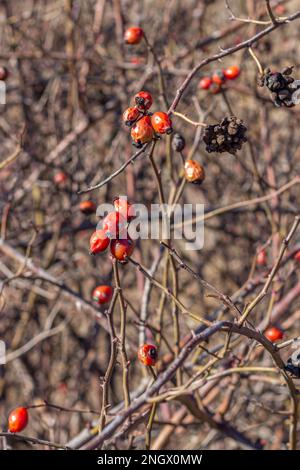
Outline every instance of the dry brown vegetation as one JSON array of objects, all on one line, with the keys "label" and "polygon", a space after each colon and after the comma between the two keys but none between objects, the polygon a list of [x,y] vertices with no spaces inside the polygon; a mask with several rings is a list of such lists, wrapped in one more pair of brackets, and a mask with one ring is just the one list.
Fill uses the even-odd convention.
[{"label": "dry brown vegetation", "polygon": [[[0,367],[0,445],[21,450],[33,447],[29,440],[7,436],[7,418],[11,408],[47,403],[55,405],[30,409],[30,422],[22,435],[49,443],[38,442],[33,449],[47,449],[54,443],[77,448],[144,449],[150,441],[146,428],[151,428],[151,449],[278,449],[299,448],[297,378],[284,370],[287,359],[294,351],[291,341],[278,351],[262,334],[269,324],[281,326],[285,342],[299,336],[300,314],[300,262],[293,257],[300,249],[298,221],[300,172],[299,129],[300,106],[276,108],[267,89],[257,87],[258,67],[249,51],[249,45],[262,65],[275,71],[294,64],[293,76],[300,79],[299,46],[299,5],[298,1],[229,0],[229,9],[224,0],[112,1],[100,0],[7,0],[0,2],[0,64],[8,69],[6,106],[0,104],[0,215],[1,219],[0,260],[0,339],[7,343],[7,364]],[[179,203],[205,203],[205,242],[203,250],[187,251],[183,240],[167,240],[171,251],[156,240],[139,240],[130,263],[118,266],[121,290],[117,290],[109,314],[114,322],[118,353],[108,384],[103,382],[112,349],[106,309],[93,304],[90,293],[98,283],[116,285],[110,254],[89,256],[89,239],[98,221],[97,215],[85,216],[79,210],[79,202],[90,198],[98,205],[124,193],[133,202],[145,204],[160,203],[160,188],[166,201],[172,201],[177,193]],[[116,178],[109,177],[136,152],[130,141],[130,131],[122,124],[122,113],[132,102],[133,95],[143,88],[150,91],[154,99],[153,110],[171,110],[174,130],[181,133],[187,142],[182,157],[197,159],[205,168],[206,178],[202,185],[182,184],[182,158],[171,147],[172,136],[164,136],[157,142],[151,163],[148,145]],[[236,155],[207,153],[202,138],[203,127],[190,124],[177,112],[196,122],[216,123],[231,112],[243,120],[248,129],[248,141]],[[225,85],[225,92],[214,95],[198,88],[200,77],[234,64],[241,68],[241,77]],[[159,345],[159,362],[155,368],[157,379],[136,359],[143,325],[138,318],[146,313],[146,339]],[[137,47],[123,44],[124,30],[131,25],[142,26],[155,53],[142,42]],[[125,369],[121,349],[120,323],[122,300],[126,317],[125,345],[129,363]],[[97,433],[104,385],[108,387],[109,397],[103,432]],[[262,248],[266,250],[267,264],[260,267],[255,260]],[[90,193],[77,193],[108,178],[107,183]],[[126,375],[132,404],[125,408]],[[63,170],[66,182],[55,184],[55,175]],[[204,61],[202,67],[180,88],[193,69]],[[189,312],[206,320],[206,325],[192,318]],[[166,106],[160,81],[164,79]],[[270,5],[277,20],[266,11]],[[152,271],[150,278],[141,266]],[[254,44],[242,42],[254,37]]]}]

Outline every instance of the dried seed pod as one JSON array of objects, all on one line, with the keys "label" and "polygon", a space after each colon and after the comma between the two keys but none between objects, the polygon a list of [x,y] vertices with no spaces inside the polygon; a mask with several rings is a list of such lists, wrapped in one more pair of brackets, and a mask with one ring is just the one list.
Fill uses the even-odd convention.
[{"label": "dried seed pod", "polygon": [[276,107],[280,107],[282,106],[291,107],[295,105],[293,99],[293,94],[300,86],[295,84],[294,79],[291,75],[293,71],[293,66],[286,67],[280,72],[272,72],[269,68],[265,69],[263,74],[259,78],[258,83],[261,87],[265,86],[271,91],[272,95],[272,99]]},{"label": "dried seed pod", "polygon": [[209,153],[214,152],[220,153],[227,152],[234,154],[241,149],[243,143],[247,141],[246,133],[247,129],[242,120],[241,120],[234,116],[226,117],[222,120],[220,124],[210,125],[206,126],[204,133],[203,140],[206,145],[206,149]]},{"label": "dried seed pod", "polygon": [[181,152],[185,147],[185,141],[184,137],[180,134],[179,133],[175,133],[173,136],[172,143],[172,148],[177,152]]}]

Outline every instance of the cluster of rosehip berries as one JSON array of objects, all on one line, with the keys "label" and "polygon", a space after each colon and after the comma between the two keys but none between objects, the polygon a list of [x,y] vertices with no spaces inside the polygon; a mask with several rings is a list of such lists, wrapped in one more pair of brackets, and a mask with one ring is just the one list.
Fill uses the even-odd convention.
[{"label": "cluster of rosehip berries", "polygon": [[123,120],[125,124],[131,128],[131,135],[133,144],[138,148],[140,148],[146,143],[150,142],[153,138],[157,138],[160,134],[170,134],[172,131],[172,123],[167,113],[159,111],[154,113],[150,113],[149,110],[153,102],[151,94],[146,91],[141,91],[134,96],[134,106],[126,109],[123,114]]},{"label": "cluster of rosehip berries", "polygon": [[214,72],[212,76],[206,76],[201,79],[199,83],[199,88],[205,90],[209,90],[212,94],[216,94],[220,92],[227,79],[228,80],[233,80],[237,78],[240,74],[240,68],[236,64],[225,69],[218,70]]},{"label": "cluster of rosehip berries", "polygon": [[90,253],[94,255],[105,251],[110,244],[110,250],[112,257],[122,263],[127,263],[127,257],[133,253],[134,247],[134,243],[130,238],[127,230],[128,224],[135,216],[133,206],[128,202],[126,198],[118,197],[112,202],[114,203],[115,211],[108,214],[103,220],[103,228],[95,231],[90,238]]}]

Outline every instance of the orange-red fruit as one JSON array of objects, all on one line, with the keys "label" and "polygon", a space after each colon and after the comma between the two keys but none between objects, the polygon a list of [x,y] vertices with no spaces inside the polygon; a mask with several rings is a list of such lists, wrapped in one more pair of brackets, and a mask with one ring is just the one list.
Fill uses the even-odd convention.
[{"label": "orange-red fruit", "polygon": [[139,148],[144,144],[151,141],[153,139],[154,135],[154,130],[151,124],[151,120],[149,116],[144,116],[144,117],[137,121],[134,125],[131,130],[131,136],[133,140],[134,145],[138,147]]},{"label": "orange-red fruit", "polygon": [[220,93],[222,89],[222,85],[221,84],[213,83],[212,84],[209,89],[209,92],[212,94],[216,94]]},{"label": "orange-red fruit", "polygon": [[125,217],[119,212],[111,212],[104,218],[103,223],[103,229],[107,237],[111,239],[115,239],[121,235],[122,238],[126,238],[125,233],[126,235],[126,226],[127,222]]},{"label": "orange-red fruit", "polygon": [[116,197],[113,202],[116,211],[122,215],[127,221],[131,221],[136,215],[135,210],[133,205],[128,202],[127,197],[125,197],[119,196],[121,197]]},{"label": "orange-red fruit", "polygon": [[139,91],[134,97],[134,101],[136,105],[140,111],[144,111],[150,109],[151,105],[152,105],[153,101],[152,97],[150,93],[146,91]]},{"label": "orange-red fruit", "polygon": [[93,300],[99,304],[109,303],[111,299],[113,294],[113,290],[111,286],[105,285],[100,285],[95,288],[92,294],[92,296]]},{"label": "orange-red fruit", "polygon": [[65,183],[67,179],[67,176],[64,172],[60,171],[62,172],[57,172],[54,176],[54,182],[58,185]]},{"label": "orange-red fruit", "polygon": [[274,326],[273,327],[269,327],[265,332],[264,334],[267,339],[272,342],[274,342],[282,339],[284,334],[282,330]]},{"label": "orange-red fruit", "polygon": [[82,201],[79,206],[81,212],[85,214],[90,214],[94,213],[96,209],[96,205],[93,201],[89,200],[85,200],[87,201]]},{"label": "orange-red fruit", "polygon": [[232,80],[237,78],[240,74],[240,69],[238,66],[234,65],[233,65],[224,70],[224,74],[227,79]]},{"label": "orange-red fruit", "polygon": [[187,181],[200,184],[205,178],[205,171],[202,165],[197,162],[198,161],[192,160],[187,160],[184,165],[185,177]]},{"label": "orange-red fruit", "polygon": [[123,114],[123,120],[126,126],[132,126],[137,119],[139,118],[140,114],[140,112],[137,107],[130,107],[126,109]]},{"label": "orange-red fruit", "polygon": [[138,354],[138,358],[144,365],[149,366],[153,366],[156,364],[158,355],[156,346],[155,346],[151,344],[143,344],[139,349]]},{"label": "orange-red fruit", "polygon": [[222,70],[217,70],[212,76],[212,80],[215,84],[220,85],[222,85],[225,81],[225,76]]},{"label": "orange-red fruit", "polygon": [[257,261],[257,265],[264,266],[267,264],[267,255],[265,250],[263,249],[258,253],[256,263]]},{"label": "orange-red fruit", "polygon": [[286,7],[283,5],[277,5],[275,8],[275,13],[278,15],[282,15],[286,13]]},{"label": "orange-red fruit", "polygon": [[300,251],[298,251],[294,256],[294,258],[295,260],[300,262]]},{"label": "orange-red fruit", "polygon": [[160,134],[168,134],[172,133],[172,122],[167,113],[161,112],[155,112],[151,117],[151,123],[154,130],[156,132]]},{"label": "orange-red fruit", "polygon": [[126,264],[126,260],[129,255],[130,257],[133,252],[134,248],[134,243],[131,239],[127,238],[127,239],[119,239],[112,240],[110,248],[112,256],[119,261]]},{"label": "orange-red fruit", "polygon": [[105,251],[108,246],[110,242],[110,240],[106,235],[105,231],[101,229],[95,231],[92,235],[90,239],[90,253],[94,255],[95,254]]},{"label": "orange-red fruit", "polygon": [[142,28],[138,27],[131,27],[127,29],[124,36],[124,39],[127,44],[135,45],[140,43],[143,37],[144,33]]},{"label": "orange-red fruit", "polygon": [[15,409],[9,414],[8,423],[8,428],[10,432],[14,433],[22,431],[27,425],[28,421],[28,412],[26,408],[24,407],[19,407]]},{"label": "orange-red fruit", "polygon": [[0,80],[5,81],[8,77],[8,71],[5,67],[1,66],[0,67]]},{"label": "orange-red fruit", "polygon": [[200,88],[205,90],[209,89],[213,82],[212,81],[211,77],[206,76],[208,77],[204,77],[200,80],[199,85]]}]

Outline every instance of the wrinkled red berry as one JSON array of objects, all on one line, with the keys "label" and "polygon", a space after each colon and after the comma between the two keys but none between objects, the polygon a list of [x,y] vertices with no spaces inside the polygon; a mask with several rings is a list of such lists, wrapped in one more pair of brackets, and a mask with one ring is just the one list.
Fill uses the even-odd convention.
[{"label": "wrinkled red berry", "polygon": [[90,253],[94,255],[95,254],[105,251],[108,246],[110,242],[110,240],[106,235],[105,231],[101,229],[100,230],[96,230],[92,235],[90,239]]},{"label": "wrinkled red berry", "polygon": [[123,239],[117,240],[119,239],[112,240],[110,248],[112,256],[116,259],[122,263],[126,263],[126,258],[132,254],[134,249],[134,243],[131,239],[127,238],[128,239]]},{"label": "wrinkled red berry", "polygon": [[151,120],[149,116],[144,116],[144,117],[138,120],[134,125],[131,130],[131,135],[133,142],[133,144],[139,148],[144,144],[149,142],[153,139],[154,135],[154,130],[151,124]]},{"label": "wrinkled red berry", "polygon": [[126,126],[132,126],[139,117],[140,116],[140,112],[137,107],[130,107],[126,109],[123,114],[123,120]]},{"label": "wrinkled red berry", "polygon": [[156,364],[158,355],[156,346],[155,346],[151,344],[144,344],[139,348],[138,353],[138,358],[144,365],[149,366],[153,366]]},{"label": "wrinkled red berry", "polygon": [[140,111],[144,111],[148,110],[151,106],[153,102],[153,101],[152,97],[150,93],[146,91],[139,91],[134,97],[134,101],[136,105]]},{"label": "wrinkled red berry", "polygon": [[151,117],[151,123],[154,130],[156,132],[160,134],[170,134],[172,131],[172,122],[167,113],[161,112],[155,112]]}]

